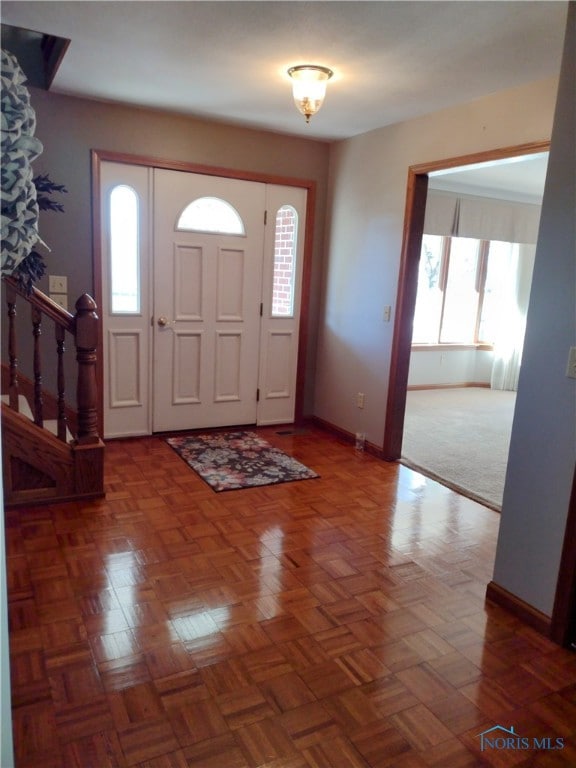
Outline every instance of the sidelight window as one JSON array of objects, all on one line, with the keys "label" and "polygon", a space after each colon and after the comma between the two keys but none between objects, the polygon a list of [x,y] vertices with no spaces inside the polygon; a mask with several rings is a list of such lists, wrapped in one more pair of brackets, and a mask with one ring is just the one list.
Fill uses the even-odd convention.
[{"label": "sidelight window", "polygon": [[140,314],[140,255],[139,232],[139,199],[134,189],[125,185],[117,185],[110,193],[110,227],[111,309],[112,314]]},{"label": "sidelight window", "polygon": [[297,212],[291,205],[284,205],[277,212],[276,218],[272,306],[272,317],[291,317],[294,313],[294,291],[295,283],[298,216]]}]

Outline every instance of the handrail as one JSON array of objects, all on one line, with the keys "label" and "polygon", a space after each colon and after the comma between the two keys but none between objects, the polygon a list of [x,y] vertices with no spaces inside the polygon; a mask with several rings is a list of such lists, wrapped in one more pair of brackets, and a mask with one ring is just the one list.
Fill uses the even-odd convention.
[{"label": "handrail", "polygon": [[13,277],[4,277],[3,280],[9,285],[21,296],[58,324],[65,328],[65,330],[73,334],[75,333],[75,316],[56,303],[51,298],[35,287],[32,287],[31,293],[27,294]]}]

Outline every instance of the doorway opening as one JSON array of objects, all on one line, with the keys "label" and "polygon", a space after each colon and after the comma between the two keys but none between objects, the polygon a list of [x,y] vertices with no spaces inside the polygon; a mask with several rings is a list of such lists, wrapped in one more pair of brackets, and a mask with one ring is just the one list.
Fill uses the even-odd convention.
[{"label": "doorway opening", "polygon": [[[511,205],[536,202],[527,200],[525,182],[514,201],[510,191],[504,196],[504,186],[512,186],[512,176],[519,177],[530,169],[541,174],[547,160],[548,143],[542,142],[417,166],[409,168],[405,225],[392,356],[384,449],[384,456],[388,461],[402,458],[405,432],[420,420],[411,418],[411,400],[424,399],[420,392],[425,392],[432,398],[450,400],[449,393],[465,394],[463,385],[482,384],[488,391],[493,377],[494,344],[479,337],[488,326],[482,315],[492,299],[482,304],[483,291],[488,275],[490,241],[514,241],[517,237],[469,230],[476,225],[471,219],[471,201],[478,197],[482,208],[481,216],[486,218],[495,199],[509,199]],[[450,246],[457,252],[462,241],[468,246],[455,256],[455,277],[471,281],[472,294],[462,303],[462,288],[457,279],[451,307],[447,305],[445,290],[449,283]],[[443,476],[445,470],[438,471],[412,459],[412,464],[444,483],[494,508],[499,508],[498,499],[493,504],[480,493],[471,492],[456,479]],[[418,286],[424,276],[434,293],[428,308],[433,313],[425,317],[426,301],[418,301]],[[426,264],[421,261],[422,248],[431,247],[424,234],[435,237],[440,256]],[[458,302],[467,315],[468,331],[458,330]],[[504,468],[500,466],[497,481],[503,488]],[[430,334],[427,340],[418,338],[423,332]],[[459,208],[462,199],[466,204],[466,211]],[[457,268],[463,264],[468,267],[458,273]],[[537,239],[521,235],[520,240]],[[440,222],[444,214],[451,220]],[[429,404],[424,404],[424,414],[429,410]],[[463,370],[476,372],[464,375]],[[477,242],[469,244],[474,235]],[[469,306],[474,299],[476,306]],[[430,328],[437,321],[437,328]]]}]

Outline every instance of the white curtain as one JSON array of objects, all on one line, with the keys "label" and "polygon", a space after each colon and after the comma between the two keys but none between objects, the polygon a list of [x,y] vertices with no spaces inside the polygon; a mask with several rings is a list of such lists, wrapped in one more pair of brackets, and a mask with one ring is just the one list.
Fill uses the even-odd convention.
[{"label": "white curtain", "polygon": [[430,189],[427,197],[424,230],[427,234],[446,236],[455,236],[520,243],[536,243],[537,239],[541,205],[467,195]]},{"label": "white curtain", "polygon": [[505,260],[506,266],[499,288],[499,294],[496,299],[498,308],[498,317],[497,332],[494,344],[494,354],[491,378],[491,388],[502,390],[517,390],[526,323],[526,319],[534,261],[535,245],[522,245],[515,243],[501,243],[495,256],[499,259]]}]

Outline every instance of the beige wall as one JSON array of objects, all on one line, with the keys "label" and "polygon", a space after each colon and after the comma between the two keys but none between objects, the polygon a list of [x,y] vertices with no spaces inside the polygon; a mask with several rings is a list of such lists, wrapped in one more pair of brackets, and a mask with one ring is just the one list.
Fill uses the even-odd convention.
[{"label": "beige wall", "polygon": [[492,350],[462,349],[458,350],[442,348],[437,349],[420,349],[411,351],[408,381],[408,387],[415,386],[422,387],[444,385],[461,385],[465,383],[477,383],[489,385],[491,377],[493,354]]},{"label": "beige wall", "polygon": [[[383,441],[393,322],[384,322],[384,308],[389,305],[394,316],[402,239],[407,173],[410,165],[428,162],[550,138],[558,79],[554,78],[495,94],[483,99],[371,132],[331,146],[326,246],[327,256],[323,281],[324,297],[317,355],[316,395],[314,414],[348,432],[365,431],[369,441],[381,446]],[[365,409],[355,407],[356,392],[365,393]]]},{"label": "beige wall", "polygon": [[[44,144],[44,152],[34,164],[34,173],[49,173],[52,179],[67,186],[69,193],[61,197],[66,213],[45,213],[41,220],[41,235],[52,251],[46,259],[49,273],[69,276],[69,299],[93,290],[90,155],[90,149],[106,150],[293,178],[311,179],[317,182],[316,231],[314,246],[309,356],[307,379],[307,403],[310,410],[312,397],[315,337],[320,289],[322,242],[329,147],[326,143],[248,129],[159,112],[68,97],[30,88],[31,100],[37,116],[36,134]],[[39,286],[45,291],[48,283],[45,279]]]}]

